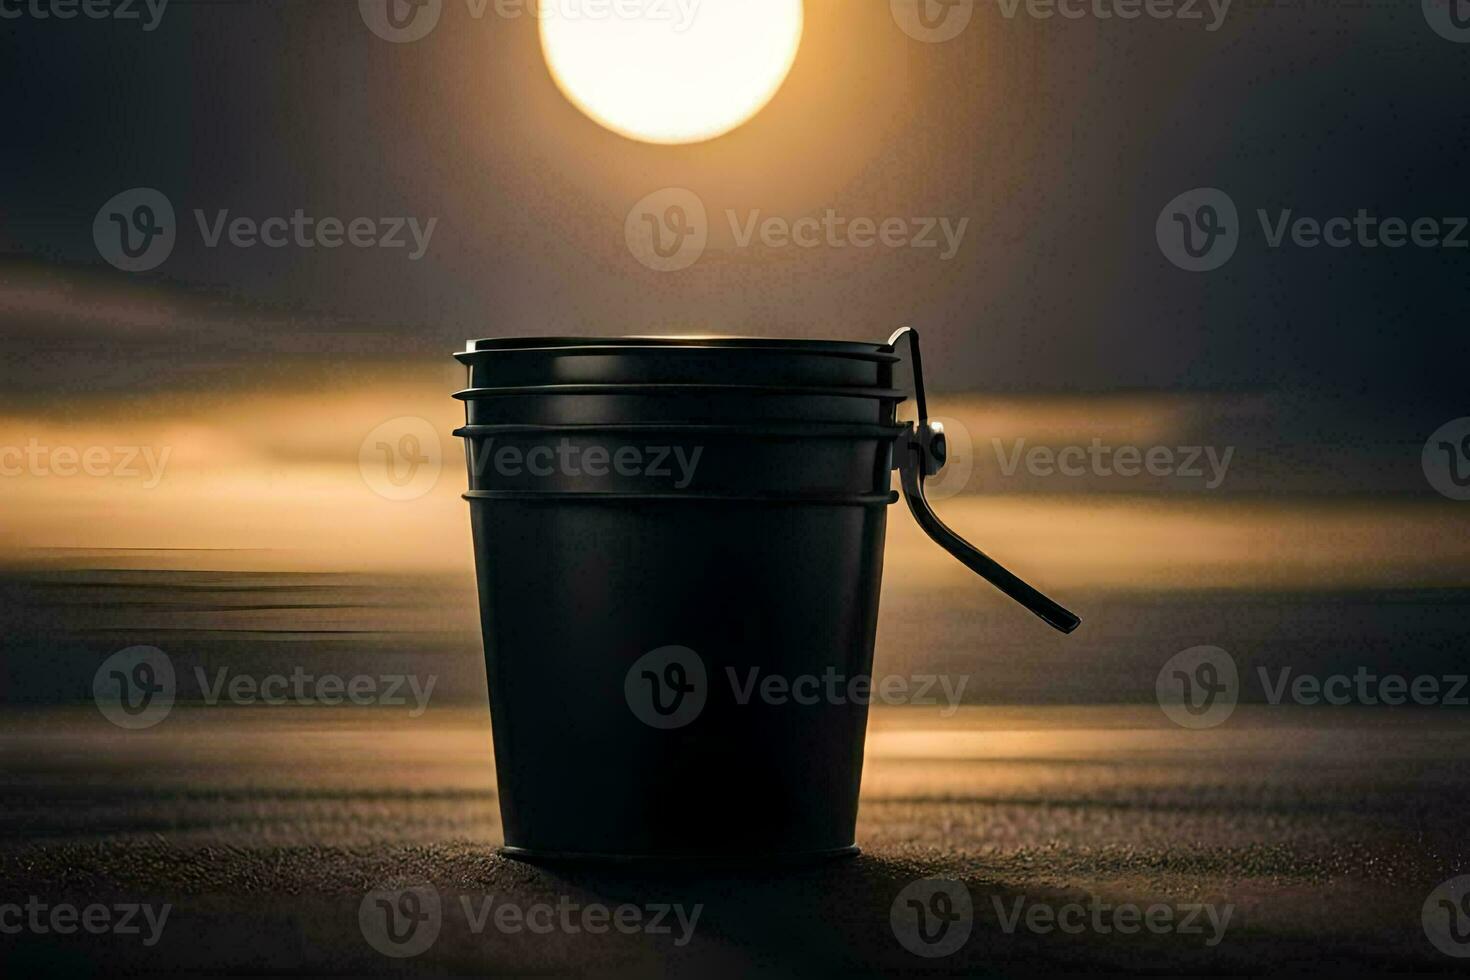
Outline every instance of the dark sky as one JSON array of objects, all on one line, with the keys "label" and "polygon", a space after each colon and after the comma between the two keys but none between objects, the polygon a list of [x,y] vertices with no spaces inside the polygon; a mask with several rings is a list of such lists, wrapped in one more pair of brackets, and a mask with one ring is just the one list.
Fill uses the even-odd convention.
[{"label": "dark sky", "polygon": [[[1236,3],[1214,33],[1197,21],[1008,18],[989,0],[957,39],[923,44],[899,30],[886,0],[807,0],[807,31],[792,76],[771,105],[746,126],[710,143],[672,148],[635,143],[595,126],[560,96],[542,63],[533,20],[471,17],[464,0],[446,0],[439,28],[415,44],[390,45],[366,30],[355,1],[172,2],[154,31],[118,21],[0,19],[0,80],[7,97],[0,158],[0,380],[14,393],[53,385],[170,384],[285,355],[438,357],[472,335],[689,331],[878,339],[905,322],[923,330],[936,387],[1011,390],[1256,387],[1314,390],[1360,399],[1364,412],[1463,408],[1470,249],[1268,247],[1255,212],[1445,218],[1469,213],[1470,138],[1462,105],[1470,83],[1470,46],[1437,36],[1416,3]],[[414,263],[401,251],[204,248],[192,209],[212,214],[438,218],[429,251]],[[798,217],[833,209],[843,216],[969,218],[964,244],[950,262],[918,249],[735,248],[724,211]],[[178,243],[165,264],[149,273],[120,273],[99,258],[91,222],[105,200],[136,185],[160,189],[179,213]],[[658,273],[634,261],[623,235],[633,202],[668,185],[692,189],[709,209],[710,248],[691,269]],[[1161,255],[1154,222],[1170,198],[1202,185],[1225,190],[1240,210],[1237,253],[1217,272],[1186,273]]]}]

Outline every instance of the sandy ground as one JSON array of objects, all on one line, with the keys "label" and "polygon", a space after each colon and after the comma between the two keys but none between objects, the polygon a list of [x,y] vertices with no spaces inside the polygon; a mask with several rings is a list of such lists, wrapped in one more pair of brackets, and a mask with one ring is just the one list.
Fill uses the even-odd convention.
[{"label": "sandy ground", "polygon": [[[1441,954],[1427,939],[1420,912],[1436,885],[1470,869],[1460,805],[1470,796],[1470,720],[1451,713],[1244,707],[1221,729],[1184,732],[1144,707],[963,709],[949,719],[930,709],[877,709],[871,724],[857,858],[805,869],[669,873],[535,867],[503,858],[486,715],[467,709],[433,709],[419,720],[383,710],[177,708],[160,727],[124,734],[82,708],[10,711],[2,728],[5,803],[0,830],[0,902],[171,905],[155,944],[141,934],[0,933],[5,972],[559,974],[832,975],[858,972],[1015,975],[1121,971],[1166,974],[1463,972],[1468,962]],[[890,913],[913,882],[937,877],[962,883],[974,910],[968,938],[947,956],[925,959],[907,949]],[[420,954],[396,959],[379,952],[358,914],[374,890],[428,885],[439,900],[438,933]],[[591,933],[576,916],[595,905],[636,907],[649,926],[663,905],[665,931]],[[571,907],[573,916],[545,935],[476,917],[496,905]],[[1123,907],[1137,906],[1190,928],[1131,932]],[[1073,933],[1046,927],[1048,909],[1083,925]],[[751,800],[750,819],[761,820],[762,801]]]}]

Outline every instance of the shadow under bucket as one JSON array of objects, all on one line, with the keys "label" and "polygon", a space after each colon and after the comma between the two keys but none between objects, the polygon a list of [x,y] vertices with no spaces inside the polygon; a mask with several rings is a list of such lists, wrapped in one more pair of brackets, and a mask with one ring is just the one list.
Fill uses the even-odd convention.
[{"label": "shadow under bucket", "polygon": [[[943,431],[928,421],[916,334],[904,329],[885,344],[699,338],[533,339],[478,341],[457,357],[469,367],[465,437],[470,504],[505,852],[520,858],[710,863],[803,861],[856,853],[854,841],[888,505],[897,500],[890,474],[898,468],[910,510],[925,530],[956,557],[1057,628],[1070,633],[1079,620],[952,534],[923,499],[923,480],[944,464]],[[899,341],[907,339],[919,422],[898,424],[893,374]]]}]

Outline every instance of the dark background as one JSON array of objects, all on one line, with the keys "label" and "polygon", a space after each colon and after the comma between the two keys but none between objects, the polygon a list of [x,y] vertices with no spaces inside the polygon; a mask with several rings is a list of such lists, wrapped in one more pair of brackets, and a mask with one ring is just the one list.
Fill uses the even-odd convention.
[{"label": "dark background", "polygon": [[[801,55],[775,102],[748,124],[713,142],[675,148],[635,143],[593,125],[557,93],[541,59],[534,19],[472,18],[461,1],[448,0],[439,27],[422,41],[396,46],[371,35],[350,0],[172,3],[151,34],[135,23],[15,20],[0,25],[0,78],[8,97],[0,169],[0,273],[11,288],[2,346],[8,397],[40,392],[64,378],[77,389],[197,382],[220,372],[219,360],[267,353],[438,358],[471,335],[654,332],[689,328],[758,335],[882,338],[902,322],[923,327],[936,387],[991,390],[1278,387],[1349,397],[1362,415],[1402,418],[1420,438],[1454,409],[1466,360],[1467,250],[1267,248],[1254,214],[1257,207],[1309,215],[1449,216],[1467,211],[1462,174],[1470,146],[1457,104],[1470,79],[1470,49],[1434,34],[1416,3],[1235,3],[1216,33],[1199,22],[1006,19],[995,2],[982,3],[959,38],[933,45],[905,36],[880,0],[811,0]],[[724,207],[795,217],[832,207],[845,215],[942,215],[971,218],[963,250],[950,263],[922,250],[725,248]],[[385,250],[203,249],[188,211],[248,214],[439,216],[430,254],[416,264]],[[190,229],[161,269],[130,277],[103,264],[90,240],[91,218],[105,199],[133,185],[162,189]],[[644,193],[673,184],[702,195],[715,230],[710,250],[694,268],[667,275],[637,265],[622,242],[623,215]],[[1237,202],[1247,234],[1232,262],[1213,274],[1184,273],[1160,255],[1152,230],[1163,203],[1195,186],[1222,187]],[[184,311],[128,332],[40,299],[86,287],[117,303],[145,301]],[[82,357],[102,345],[130,363]]]}]

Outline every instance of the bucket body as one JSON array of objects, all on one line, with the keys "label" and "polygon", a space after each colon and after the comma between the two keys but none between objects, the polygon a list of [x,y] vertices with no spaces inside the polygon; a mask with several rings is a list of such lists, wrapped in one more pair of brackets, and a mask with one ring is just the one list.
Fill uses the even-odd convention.
[{"label": "bucket body", "polygon": [[[870,674],[885,522],[884,506],[657,499],[605,501],[527,499],[471,500],[471,515],[477,560],[500,805],[507,847],[530,857],[680,860],[793,859],[841,854],[853,847],[867,708],[860,703],[777,704],[753,692],[742,705],[739,692],[770,677]],[[661,689],[668,663],[679,658],[703,702],[688,720],[675,714],[667,727],[653,727],[648,710],[655,695],[671,707],[673,691]],[[651,682],[634,671],[640,659],[672,646],[671,659],[651,663]]]},{"label": "bucket body", "polygon": [[470,503],[500,803],[507,852],[528,858],[678,861],[796,861],[853,853],[886,520],[896,434],[889,358],[874,345],[702,340],[679,343],[632,340],[481,341],[459,356],[470,369],[465,428]]}]

